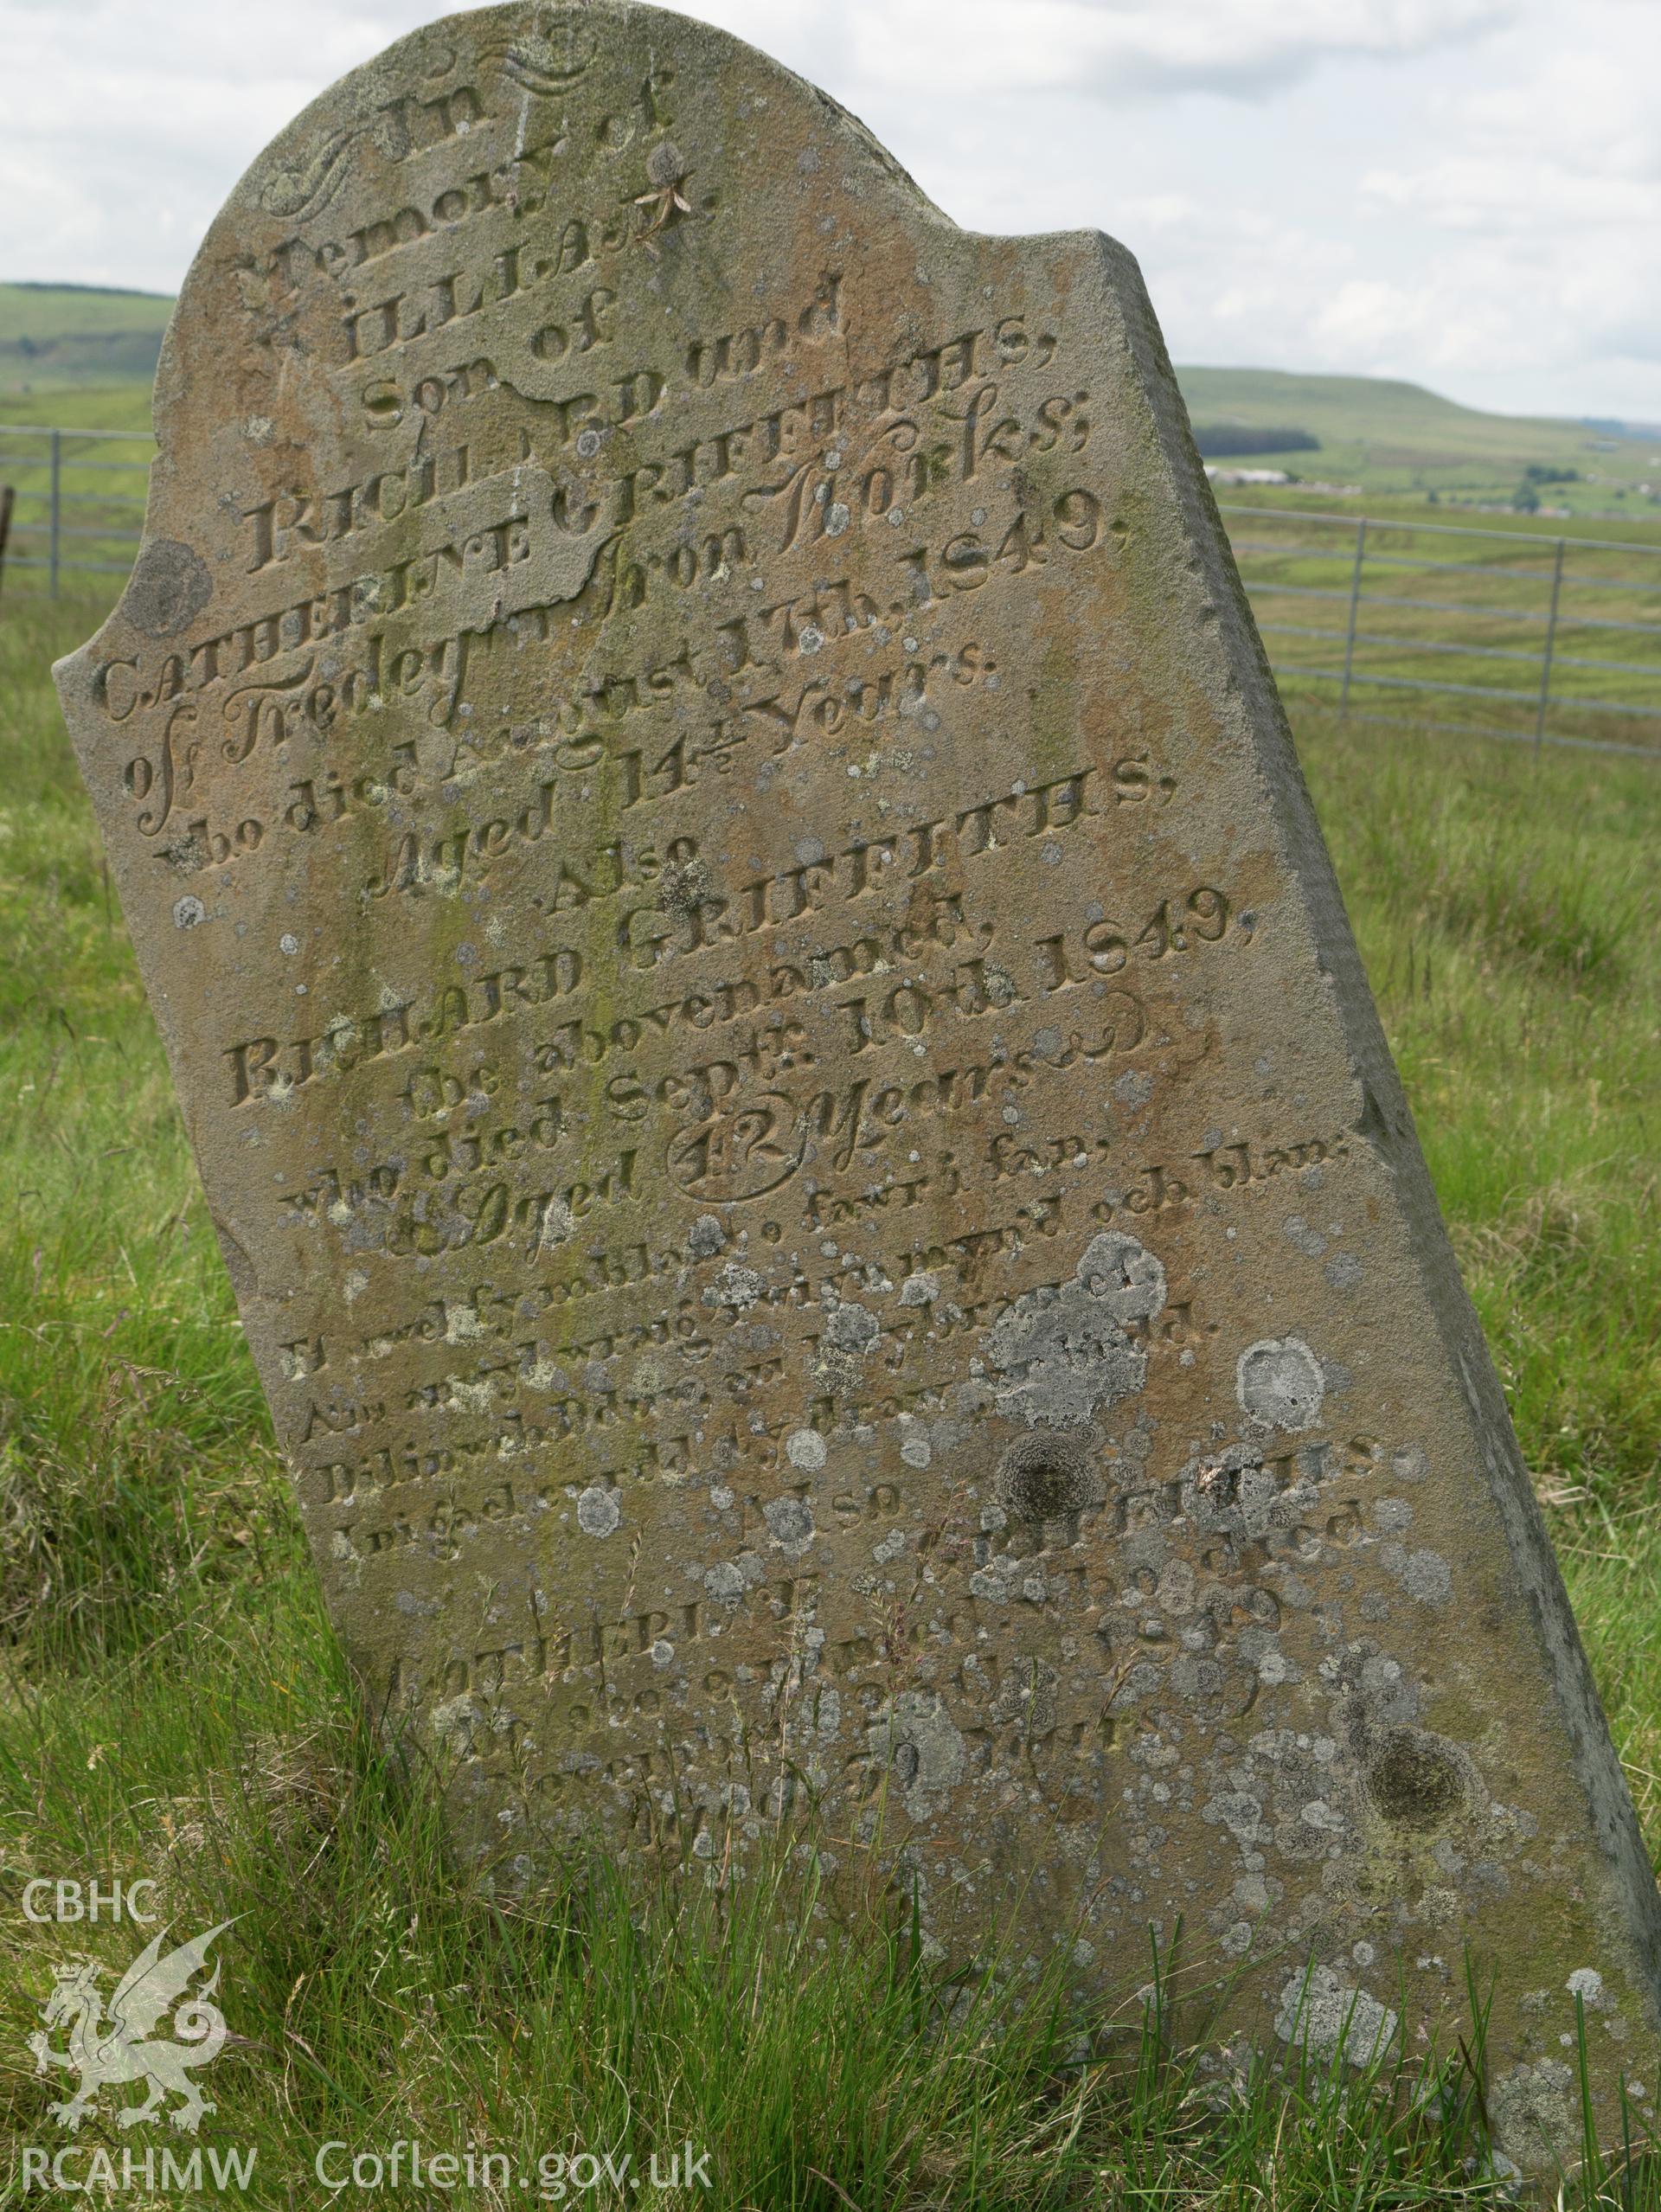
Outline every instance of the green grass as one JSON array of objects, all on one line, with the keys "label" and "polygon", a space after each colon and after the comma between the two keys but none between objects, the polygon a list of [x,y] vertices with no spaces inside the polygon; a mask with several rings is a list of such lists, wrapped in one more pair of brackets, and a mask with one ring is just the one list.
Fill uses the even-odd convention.
[{"label": "green grass", "polygon": [[0,419],[8,425],[93,431],[148,432],[151,426],[151,392],[150,382],[119,379],[69,388],[57,388],[28,393],[7,392],[0,395]]},{"label": "green grass", "polygon": [[[506,2151],[527,2172],[544,2152],[709,2151],[714,2190],[625,2201],[788,2208],[1275,2207],[1277,2210],[1494,2202],[1472,2071],[1452,2052],[1440,2089],[1338,2067],[1284,2078],[1201,2050],[1198,2017],[1134,2004],[1084,2053],[1040,2001],[1016,2011],[987,1991],[943,2025],[928,2004],[904,1914],[875,1897],[832,1937],[803,1864],[669,1904],[590,1865],[532,1910],[502,1910],[445,1864],[432,1792],[389,1765],[366,1731],[324,1619],[46,669],[94,626],[95,606],[0,601],[0,1597],[9,1686],[0,1702],[0,1891],[15,1900],[29,1874],[159,1878],[162,1909],[183,1932],[233,1916],[225,2002],[238,2042],[213,2069],[216,2138],[258,2147],[257,2203],[320,2202],[307,2162],[321,2140]],[[1311,708],[1299,715],[1303,755],[1439,1185],[1548,1510],[1651,1849],[1661,1853],[1661,906],[1653,861],[1661,782],[1651,764],[1342,728]],[[123,1965],[134,1948],[127,1928],[30,1929],[13,1907],[0,1920],[0,2173],[16,2145],[48,2140],[44,2084],[26,2055],[52,1956],[80,1948]],[[1661,2202],[1653,2177],[1570,2190],[1612,2205]],[[497,2205],[535,2196],[481,2188],[450,2201]]]},{"label": "green grass", "polygon": [[1661,1297],[1661,892],[1652,866],[1661,782],[1651,766],[1588,756],[1568,762],[1473,744],[1453,752],[1405,734],[1359,728],[1348,736],[1305,719],[1303,750],[1341,881],[1430,1162],[1537,1482],[1549,1494],[1620,1511],[1651,1498],[1661,1459],[1661,1363],[1652,1337]]}]

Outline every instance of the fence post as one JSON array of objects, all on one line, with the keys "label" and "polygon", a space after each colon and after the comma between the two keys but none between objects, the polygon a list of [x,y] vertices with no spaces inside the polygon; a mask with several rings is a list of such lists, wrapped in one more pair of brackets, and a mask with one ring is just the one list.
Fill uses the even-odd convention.
[{"label": "fence post", "polygon": [[0,487],[0,581],[3,577],[4,561],[9,539],[14,502],[14,487],[6,484]]},{"label": "fence post", "polygon": [[1367,524],[1367,518],[1362,517],[1357,525],[1340,702],[1340,717],[1346,714],[1350,685],[1353,655],[1356,638]]},{"label": "fence post", "polygon": [[61,431],[55,427],[51,432],[49,551],[49,593],[55,599],[59,592],[61,543]]},{"label": "fence post", "polygon": [[1561,536],[1556,542],[1547,629],[1542,652],[1541,678],[1535,734],[1535,747],[1537,758],[1542,747],[1544,721],[1547,710],[1562,580],[1565,557],[1566,540]]}]

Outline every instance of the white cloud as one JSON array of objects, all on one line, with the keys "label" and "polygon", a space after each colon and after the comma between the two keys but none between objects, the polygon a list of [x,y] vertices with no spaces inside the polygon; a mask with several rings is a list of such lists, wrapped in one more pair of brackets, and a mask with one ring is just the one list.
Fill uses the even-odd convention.
[{"label": "white cloud", "polygon": [[[1530,74],[1517,82],[1439,103],[1453,150],[1409,168],[1382,167],[1363,178],[1363,190],[1395,208],[1416,212],[1438,228],[1491,232],[1606,234],[1627,226],[1654,226],[1661,214],[1661,112],[1655,104],[1652,71],[1632,66],[1637,56],[1573,51],[1544,54]],[[1647,41],[1651,64],[1661,61],[1661,39]]]},{"label": "white cloud", "polygon": [[[809,0],[792,11],[793,37],[861,79],[927,84],[936,93],[1205,89],[1260,95],[1336,55],[1401,56],[1428,52],[1504,22],[1514,13],[1513,0],[901,0],[901,5],[860,4],[860,0]],[[729,0],[695,10],[765,46],[776,38],[784,10],[774,0]]]},{"label": "white cloud", "polygon": [[[1661,206],[1661,9],[1647,0],[681,0],[813,78],[862,115],[937,202],[967,226],[1004,231],[1098,226],[1137,252],[1177,358],[1414,376],[1476,403],[1541,411],[1661,416],[1661,306],[1651,269]],[[234,179],[266,140],[332,79],[438,10],[443,0],[0,0],[0,81],[29,87],[0,143],[0,274],[172,288]]]}]

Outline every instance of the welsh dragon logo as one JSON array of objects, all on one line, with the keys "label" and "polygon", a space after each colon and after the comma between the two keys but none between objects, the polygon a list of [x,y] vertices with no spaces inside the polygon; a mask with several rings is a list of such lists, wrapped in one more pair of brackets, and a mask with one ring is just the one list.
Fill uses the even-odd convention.
[{"label": "welsh dragon logo", "polygon": [[[211,1978],[194,1995],[187,1995],[192,1978],[205,1968],[209,1946],[232,1922],[227,1921],[162,1956],[166,1930],[156,1936],[125,1972],[110,1999],[107,2017],[98,1983],[105,1969],[99,1962],[81,1957],[55,1969],[55,1986],[41,2014],[46,2026],[29,2038],[38,2076],[53,2066],[80,2077],[74,2094],[48,2106],[49,2114],[68,2131],[77,2129],[105,2087],[143,2081],[150,2087],[146,2101],[122,2107],[116,2117],[123,2128],[167,2116],[175,2128],[195,2133],[202,2116],[216,2108],[202,2096],[189,2074],[216,2058],[228,2036],[224,2016],[212,2000],[219,1984],[221,1967],[215,1961]],[[176,2042],[154,2037],[157,2023],[176,2003],[170,2027]],[[68,2021],[67,2050],[53,2049],[48,2031]],[[168,2110],[170,2094],[184,2101]]]}]

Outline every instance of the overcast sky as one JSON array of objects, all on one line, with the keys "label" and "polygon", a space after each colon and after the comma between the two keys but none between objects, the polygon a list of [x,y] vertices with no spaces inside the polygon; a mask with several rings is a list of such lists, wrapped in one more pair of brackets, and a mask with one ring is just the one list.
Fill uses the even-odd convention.
[{"label": "overcast sky", "polygon": [[[1177,360],[1408,376],[1470,403],[1513,411],[1661,417],[1661,0],[706,0],[685,9],[749,38],[823,85],[863,118],[944,208],[968,227],[1007,231],[1094,225],[1120,238],[1138,255]],[[0,80],[10,91],[0,144],[0,276],[176,288],[216,206],[260,144],[330,80],[435,12],[420,0],[0,0]]]}]

